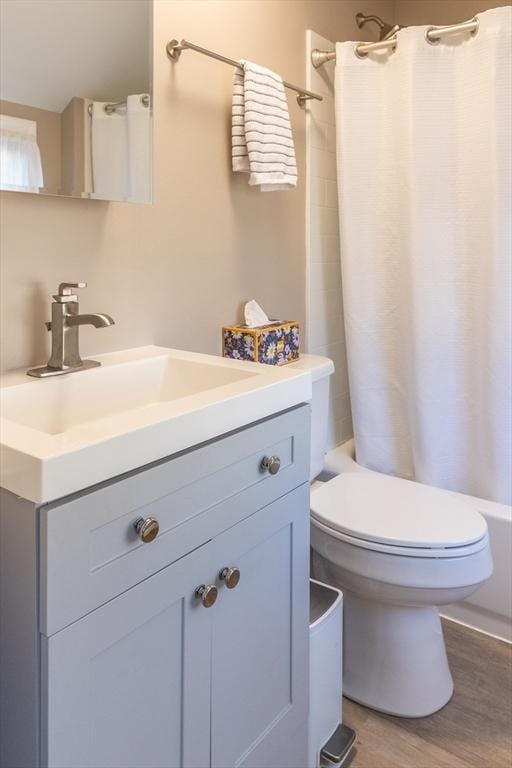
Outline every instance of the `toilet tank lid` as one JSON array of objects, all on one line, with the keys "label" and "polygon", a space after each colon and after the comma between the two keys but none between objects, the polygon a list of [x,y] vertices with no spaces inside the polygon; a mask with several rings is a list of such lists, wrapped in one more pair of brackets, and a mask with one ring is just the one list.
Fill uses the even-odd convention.
[{"label": "toilet tank lid", "polygon": [[331,375],[335,369],[333,361],[329,358],[321,356],[308,354],[301,354],[300,359],[289,365],[310,372],[313,382]]},{"label": "toilet tank lid", "polygon": [[415,482],[370,471],[360,472],[346,472],[325,483],[311,494],[311,511],[312,517],[332,529],[364,541],[403,547],[432,548],[452,548],[463,547],[481,540],[488,533],[485,518],[468,503],[450,492]]}]

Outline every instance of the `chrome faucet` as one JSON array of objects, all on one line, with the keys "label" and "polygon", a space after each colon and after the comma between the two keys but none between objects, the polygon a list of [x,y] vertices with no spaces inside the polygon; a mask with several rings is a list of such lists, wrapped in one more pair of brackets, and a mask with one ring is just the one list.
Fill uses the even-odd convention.
[{"label": "chrome faucet", "polygon": [[46,329],[52,333],[52,344],[51,355],[47,365],[28,370],[26,374],[36,377],[46,377],[88,369],[101,365],[99,361],[89,360],[82,360],[79,353],[79,325],[92,325],[97,328],[107,327],[114,324],[114,320],[107,314],[79,314],[78,298],[72,289],[88,287],[86,283],[61,283],[52,303],[52,320],[46,323]]}]

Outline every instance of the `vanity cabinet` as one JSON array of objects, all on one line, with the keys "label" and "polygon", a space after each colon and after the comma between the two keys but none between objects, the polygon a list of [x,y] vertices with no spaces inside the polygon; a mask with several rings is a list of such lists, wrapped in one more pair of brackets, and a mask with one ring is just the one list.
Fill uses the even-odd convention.
[{"label": "vanity cabinet", "polygon": [[208,554],[206,545],[68,627],[42,642],[43,689],[45,693],[43,747],[47,765],[53,768],[90,768],[150,766],[156,768],[209,765],[210,632],[208,611],[193,603],[194,590],[208,569]]},{"label": "vanity cabinet", "polygon": [[[38,707],[26,708],[24,720],[11,711],[10,722],[0,725],[1,768],[208,768],[303,768],[307,763],[307,724],[308,710],[309,406],[301,406],[168,460],[70,498],[34,509],[35,535],[24,542],[28,552],[33,541],[39,551],[39,596],[34,617],[39,673],[31,693],[29,676],[22,677],[17,697],[25,701],[24,693],[38,697]],[[158,518],[161,530],[153,542],[141,543],[133,526],[140,516]],[[0,670],[10,660],[21,665],[21,652],[8,651],[12,643],[0,643]],[[13,497],[4,505],[2,535],[7,531],[17,506]],[[282,465],[275,476],[263,470],[262,460],[278,455]],[[226,568],[238,569],[233,579],[222,578]],[[206,597],[197,591],[202,585],[212,588]],[[32,758],[27,762],[27,742],[32,744]]]},{"label": "vanity cabinet", "polygon": [[[48,765],[61,768],[126,768],[182,766],[188,768],[211,765],[220,768],[228,766],[290,766],[288,736],[300,728],[308,716],[303,688],[307,647],[302,627],[306,610],[303,557],[307,539],[303,510],[308,490],[303,487],[280,499],[102,607],[43,641],[43,665],[47,694],[47,743]],[[194,594],[200,584],[216,584],[219,597],[209,609]],[[223,567],[235,565],[241,572],[237,587],[229,590],[218,577]]]},{"label": "vanity cabinet", "polygon": [[289,768],[293,766],[304,768],[307,744],[309,645],[309,484],[305,484],[228,531],[212,543],[213,562],[223,565],[238,565],[241,574],[238,586],[230,590],[223,588],[217,604],[212,609],[211,766],[217,768],[236,765],[245,768]]}]

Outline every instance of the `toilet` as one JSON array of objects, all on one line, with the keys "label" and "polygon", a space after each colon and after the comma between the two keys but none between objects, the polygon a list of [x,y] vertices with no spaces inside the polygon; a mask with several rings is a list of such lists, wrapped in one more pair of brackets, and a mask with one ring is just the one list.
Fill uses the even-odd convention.
[{"label": "toilet", "polygon": [[329,378],[335,368],[331,360],[305,354],[295,365],[311,371],[313,383],[311,455],[311,539],[313,576],[344,591],[344,665],[343,694],[361,704],[389,714],[406,717],[425,717],[442,708],[452,697],[453,681],[448,664],[438,607],[467,598],[492,575],[492,561],[486,522],[483,516],[468,503],[447,491],[372,471],[346,471],[322,483],[317,479],[322,470],[327,438],[329,390]]}]

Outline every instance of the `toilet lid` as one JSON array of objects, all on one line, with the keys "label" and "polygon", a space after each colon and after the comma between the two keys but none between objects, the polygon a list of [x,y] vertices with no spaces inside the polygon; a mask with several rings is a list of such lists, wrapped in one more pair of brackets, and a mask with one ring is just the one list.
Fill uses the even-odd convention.
[{"label": "toilet lid", "polygon": [[447,548],[462,547],[480,540],[487,534],[487,526],[484,517],[468,503],[449,492],[414,482],[370,471],[346,472],[325,483],[311,494],[311,516],[325,526],[355,538],[400,547],[429,548]]}]

